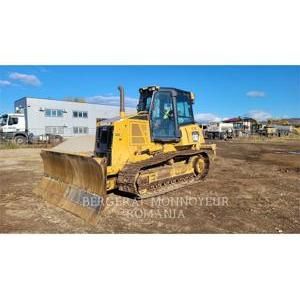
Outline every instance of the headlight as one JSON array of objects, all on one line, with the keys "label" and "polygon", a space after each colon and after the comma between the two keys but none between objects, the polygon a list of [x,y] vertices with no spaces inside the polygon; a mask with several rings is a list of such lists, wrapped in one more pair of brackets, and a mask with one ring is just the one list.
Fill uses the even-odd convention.
[{"label": "headlight", "polygon": [[198,142],[199,140],[199,133],[197,132],[192,132],[192,138],[193,142]]}]

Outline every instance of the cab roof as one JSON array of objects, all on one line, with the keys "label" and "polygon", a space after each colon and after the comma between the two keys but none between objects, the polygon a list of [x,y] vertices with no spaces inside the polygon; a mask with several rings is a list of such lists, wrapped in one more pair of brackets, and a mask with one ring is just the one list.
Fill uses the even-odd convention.
[{"label": "cab roof", "polygon": [[170,90],[174,91],[178,93],[190,93],[190,91],[188,91],[172,87],[168,87],[152,86],[145,86],[147,87],[140,88],[140,92],[144,91],[165,90]]}]

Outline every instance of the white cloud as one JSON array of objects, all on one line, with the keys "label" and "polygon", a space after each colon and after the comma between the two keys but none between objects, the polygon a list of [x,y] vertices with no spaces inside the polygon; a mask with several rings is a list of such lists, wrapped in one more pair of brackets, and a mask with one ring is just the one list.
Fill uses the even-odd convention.
[{"label": "white cloud", "polygon": [[0,80],[0,85],[1,87],[10,86],[11,84],[11,82],[7,80]]},{"label": "white cloud", "polygon": [[[90,103],[94,103],[108,105],[119,106],[120,104],[120,100],[119,96],[107,96],[99,95],[97,96],[87,97],[86,100]],[[136,107],[137,103],[138,103],[138,99],[130,97],[125,97],[125,106],[130,107]]]},{"label": "white cloud", "polygon": [[265,95],[266,95],[264,91],[252,90],[254,91],[249,91],[245,94],[249,97],[257,98],[260,97],[265,97]]},{"label": "white cloud", "polygon": [[[228,119],[227,117],[221,117],[213,113],[196,113],[195,115],[195,119],[197,122],[206,124],[210,122],[220,122],[220,121]],[[259,121],[264,121],[269,119],[273,117],[272,116],[270,113],[264,111],[258,110],[252,110],[250,111],[243,116],[248,117],[255,119]]]},{"label": "white cloud", "polygon": [[202,123],[200,122],[204,123],[213,122],[218,122],[222,120],[223,119],[218,116],[212,113],[196,113],[195,115],[195,119],[196,121]]},{"label": "white cloud", "polygon": [[19,81],[24,84],[27,85],[35,86],[39,86],[41,85],[41,81],[39,80],[37,76],[29,74],[24,74],[16,72],[12,72],[14,73],[10,73],[9,78],[13,80]]},{"label": "white cloud", "polygon": [[273,117],[272,116],[270,113],[262,111],[256,110],[251,110],[253,111],[249,111],[246,115],[248,117],[255,119],[259,121],[264,121],[269,119]]}]

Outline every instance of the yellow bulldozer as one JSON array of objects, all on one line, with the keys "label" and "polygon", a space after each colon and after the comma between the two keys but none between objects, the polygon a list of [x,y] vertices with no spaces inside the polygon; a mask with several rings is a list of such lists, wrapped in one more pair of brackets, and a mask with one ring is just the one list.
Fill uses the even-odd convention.
[{"label": "yellow bulldozer", "polygon": [[93,155],[73,153],[64,153],[46,150],[41,151],[44,167],[44,176],[36,191],[38,195],[50,202],[80,217],[93,225],[98,222],[101,211],[105,206],[107,193],[116,190],[136,199],[143,199],[159,195],[199,182],[207,176],[210,164],[216,153],[216,144],[205,144],[202,129],[195,121],[193,113],[194,96],[192,92],[185,91],[180,89],[155,86],[149,86],[139,90],[140,95],[136,114],[125,116],[124,89],[119,86],[120,96],[120,116],[114,119],[97,122],[95,149]]}]

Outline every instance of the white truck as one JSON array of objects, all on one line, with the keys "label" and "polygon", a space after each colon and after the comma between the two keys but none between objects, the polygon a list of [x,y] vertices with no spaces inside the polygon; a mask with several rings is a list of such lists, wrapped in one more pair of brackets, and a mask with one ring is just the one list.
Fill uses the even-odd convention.
[{"label": "white truck", "polygon": [[205,130],[205,136],[210,139],[222,139],[227,140],[225,139],[233,138],[234,129],[233,127],[233,123],[215,122],[213,122],[209,124]]},{"label": "white truck", "polygon": [[261,135],[269,137],[276,136],[280,137],[283,136],[287,136],[293,132],[293,126],[286,125],[268,124],[263,126],[259,129],[258,133]]},{"label": "white truck", "polygon": [[18,144],[23,144],[28,142],[29,138],[30,138],[27,130],[26,129],[25,118],[24,114],[14,113],[10,113],[8,114],[4,114],[0,116],[0,138],[4,140],[13,140]]},{"label": "white truck", "polygon": [[40,143],[51,142],[56,143],[62,141],[62,137],[58,135],[50,134],[43,134],[38,136],[33,134],[28,128],[25,115],[20,113],[10,113],[6,114],[0,115],[0,140],[9,141],[13,141],[17,144],[34,143]]}]

